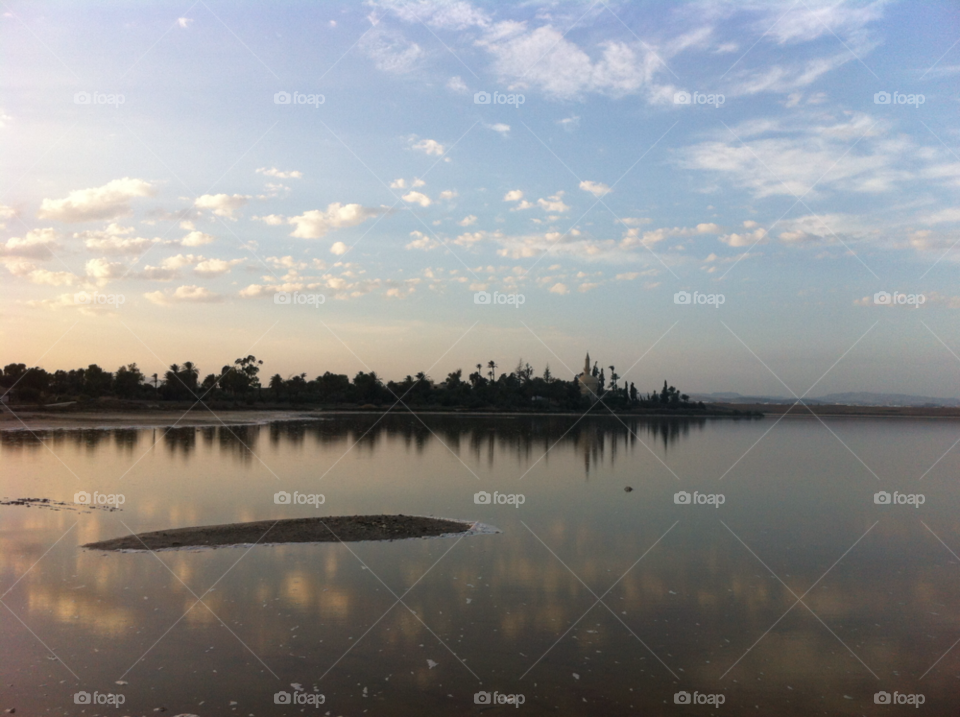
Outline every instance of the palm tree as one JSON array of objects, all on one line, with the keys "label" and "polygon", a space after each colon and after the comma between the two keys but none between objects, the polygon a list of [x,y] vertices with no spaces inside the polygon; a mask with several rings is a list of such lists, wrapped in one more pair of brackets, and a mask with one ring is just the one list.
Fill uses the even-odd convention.
[{"label": "palm tree", "polygon": [[488,368],[490,369],[489,374],[491,378],[491,382],[496,380],[496,371],[497,365],[494,360],[490,360],[487,364]]}]

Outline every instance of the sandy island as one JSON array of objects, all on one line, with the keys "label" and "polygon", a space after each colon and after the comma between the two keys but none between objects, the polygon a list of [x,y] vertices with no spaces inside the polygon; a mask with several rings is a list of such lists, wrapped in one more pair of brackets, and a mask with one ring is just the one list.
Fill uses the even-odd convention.
[{"label": "sandy island", "polygon": [[374,515],[370,516],[334,516],[261,521],[181,528],[143,533],[86,544],[84,548],[115,551],[128,550],[153,550],[262,544],[330,542],[377,541],[465,534],[474,530],[477,523],[429,517],[397,515]]}]

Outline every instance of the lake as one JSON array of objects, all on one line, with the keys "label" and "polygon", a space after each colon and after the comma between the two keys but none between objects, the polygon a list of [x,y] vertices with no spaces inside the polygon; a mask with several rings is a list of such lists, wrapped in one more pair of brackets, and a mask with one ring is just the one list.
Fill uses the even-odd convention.
[{"label": "lake", "polygon": [[[0,707],[22,714],[201,715],[515,714],[838,715],[886,714],[874,700],[922,704],[927,713],[947,714],[960,687],[960,569],[960,455],[958,421],[879,419],[642,420],[624,417],[396,415],[357,414],[252,426],[0,432],[1,495],[7,498],[48,498],[68,505],[46,507],[0,506]],[[501,533],[398,541],[247,546],[112,554],[82,549],[84,543],[166,528],[298,517],[382,513],[433,516],[483,522]],[[123,503],[113,512],[73,504],[79,492]],[[274,494],[286,492],[295,499],[277,504]]]}]

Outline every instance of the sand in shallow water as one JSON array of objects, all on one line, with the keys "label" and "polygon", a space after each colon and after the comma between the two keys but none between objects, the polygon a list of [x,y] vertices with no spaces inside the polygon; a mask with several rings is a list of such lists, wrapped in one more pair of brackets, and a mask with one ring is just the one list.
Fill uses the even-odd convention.
[{"label": "sand in shallow water", "polygon": [[261,543],[288,543],[387,540],[466,533],[474,523],[429,517],[396,515],[373,515],[369,516],[338,516],[272,520],[182,528],[142,533],[86,544],[85,548],[105,550],[155,550],[171,548],[207,547]]}]

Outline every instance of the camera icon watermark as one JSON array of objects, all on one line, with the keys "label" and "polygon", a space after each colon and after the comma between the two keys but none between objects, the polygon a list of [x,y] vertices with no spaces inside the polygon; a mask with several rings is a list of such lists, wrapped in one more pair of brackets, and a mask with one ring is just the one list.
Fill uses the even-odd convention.
[{"label": "camera icon watermark", "polygon": [[274,104],[281,105],[310,105],[317,109],[320,105],[325,103],[325,96],[321,94],[311,94],[301,93],[296,91],[292,93],[284,91],[279,91],[274,94]]},{"label": "camera icon watermark", "polygon": [[874,304],[885,306],[913,306],[917,309],[926,302],[926,298],[924,294],[906,294],[896,291],[892,293],[885,291],[879,291],[874,294]]},{"label": "camera icon watermark", "polygon": [[679,91],[674,94],[674,104],[681,105],[711,105],[717,109],[725,103],[725,95],[718,93],[703,93],[696,91],[692,94],[686,91]]},{"label": "camera icon watermark", "polygon": [[521,105],[525,103],[525,96],[522,94],[506,94],[495,91],[492,94],[485,91],[479,91],[474,94],[474,103],[481,105],[497,104],[502,105],[514,105],[517,109]]},{"label": "camera icon watermark", "polygon": [[474,703],[478,705],[514,705],[517,709],[521,705],[525,703],[525,696],[522,694],[506,694],[495,691],[493,693],[486,691],[481,691],[474,694]]},{"label": "camera icon watermark", "polygon": [[686,691],[679,691],[674,694],[674,704],[685,705],[709,705],[718,707],[725,703],[725,695],[721,693],[700,693],[695,690],[692,694]]},{"label": "camera icon watermark", "polygon": [[503,505],[512,505],[517,508],[521,505],[525,503],[525,496],[522,494],[506,494],[495,491],[492,495],[486,491],[481,491],[474,494],[474,503],[480,505],[488,505],[492,504]]},{"label": "camera icon watermark", "polygon": [[892,94],[886,91],[881,91],[874,94],[874,103],[878,105],[912,105],[916,108],[925,103],[925,96],[922,94],[906,94],[895,91]]},{"label": "camera icon watermark", "polygon": [[92,495],[86,491],[77,491],[74,496],[74,503],[81,505],[98,506],[98,505],[111,506],[119,506],[125,503],[125,494],[105,494],[95,491]]},{"label": "camera icon watermark", "polygon": [[896,691],[892,694],[883,690],[874,694],[874,703],[880,705],[911,705],[916,708],[925,703],[925,695],[921,694],[904,694]]},{"label": "camera icon watermark", "polygon": [[125,703],[125,696],[121,694],[92,692],[80,691],[73,694],[74,704],[81,705],[109,705],[118,707]]},{"label": "camera icon watermark", "polygon": [[122,94],[111,94],[99,92],[93,92],[81,91],[74,94],[74,104],[81,105],[111,105],[118,108],[125,103],[125,96]]},{"label": "camera icon watermark", "polygon": [[292,692],[280,691],[274,694],[274,704],[281,705],[304,705],[317,707],[325,703],[325,695],[320,693]]},{"label": "camera icon watermark", "polygon": [[316,308],[325,303],[325,295],[321,294],[308,294],[297,292],[288,292],[282,291],[274,294],[274,303],[278,305],[307,305]]},{"label": "camera icon watermark", "polygon": [[680,305],[711,305],[718,309],[720,305],[725,304],[725,295],[721,294],[706,294],[696,291],[692,293],[685,291],[679,291],[674,294],[674,303]]},{"label": "camera icon watermark", "polygon": [[288,491],[279,491],[274,494],[274,503],[278,505],[311,505],[318,507],[326,502],[324,494],[307,494],[296,491],[291,495]]},{"label": "camera icon watermark", "polygon": [[696,491],[692,494],[686,491],[681,491],[674,494],[674,503],[678,505],[712,505],[716,508],[725,503],[725,494],[704,494]]},{"label": "camera icon watermark", "polygon": [[518,308],[525,303],[525,295],[521,294],[506,294],[494,291],[492,295],[486,291],[479,291],[474,293],[474,303],[478,305],[511,305]]},{"label": "camera icon watermark", "polygon": [[925,494],[904,494],[894,490],[893,494],[886,491],[879,491],[874,494],[874,503],[878,505],[911,505],[917,509],[926,502]]},{"label": "camera icon watermark", "polygon": [[73,301],[75,305],[83,305],[114,306],[118,308],[126,302],[125,295],[121,294],[105,294],[97,292],[89,293],[84,291],[75,293],[73,297]]}]

